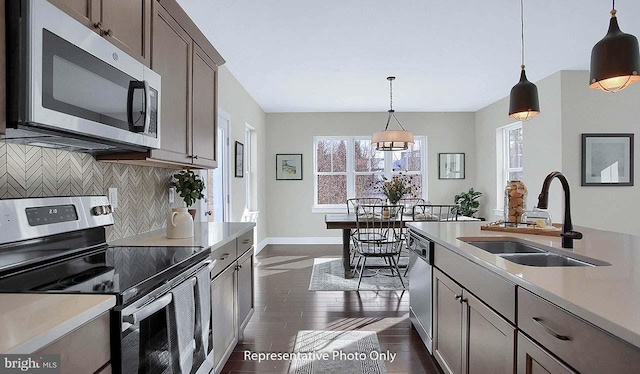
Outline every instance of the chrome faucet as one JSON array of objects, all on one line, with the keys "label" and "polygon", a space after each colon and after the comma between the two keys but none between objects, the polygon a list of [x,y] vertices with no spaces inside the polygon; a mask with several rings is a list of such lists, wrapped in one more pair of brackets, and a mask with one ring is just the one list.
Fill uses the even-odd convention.
[{"label": "chrome faucet", "polygon": [[558,178],[562,185],[565,194],[564,203],[564,219],[562,229],[562,248],[573,248],[573,239],[578,240],[583,238],[582,233],[573,230],[570,211],[570,191],[568,182],[565,176],[560,171],[554,171],[546,177],[543,183],[542,190],[538,198],[538,208],[543,209],[548,209],[548,203],[549,187],[551,182],[554,178]]}]

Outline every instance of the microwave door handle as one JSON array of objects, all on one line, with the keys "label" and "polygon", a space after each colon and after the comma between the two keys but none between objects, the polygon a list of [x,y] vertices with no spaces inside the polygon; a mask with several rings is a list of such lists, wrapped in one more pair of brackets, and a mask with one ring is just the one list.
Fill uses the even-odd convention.
[{"label": "microwave door handle", "polygon": [[[148,133],[150,125],[150,112],[151,108],[150,91],[149,85],[147,81],[130,81],[128,90],[127,109],[127,118],[129,125],[129,130],[138,133]],[[134,122],[133,115],[133,102],[135,98],[135,90],[144,89],[144,112],[142,113],[144,116],[144,123],[143,128],[140,132],[136,129],[139,119]]]},{"label": "microwave door handle", "polygon": [[126,315],[122,317],[122,321],[132,324],[136,324],[169,305],[173,301],[173,296],[170,292],[160,298],[138,309],[134,312],[130,314]]},{"label": "microwave door handle", "polygon": [[151,106],[150,87],[148,81],[144,80],[146,81],[143,81],[143,85],[145,94],[145,114],[144,112],[145,117],[144,134],[148,134],[150,129],[150,122]]}]

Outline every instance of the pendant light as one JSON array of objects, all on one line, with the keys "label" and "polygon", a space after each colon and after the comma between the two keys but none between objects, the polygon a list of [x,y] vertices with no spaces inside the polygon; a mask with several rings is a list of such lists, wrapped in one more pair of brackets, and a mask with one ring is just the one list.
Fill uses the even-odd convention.
[{"label": "pendant light", "polygon": [[[414,139],[413,134],[409,131],[405,130],[401,123],[396,117],[393,108],[392,83],[395,77],[391,76],[386,78],[389,82],[390,88],[390,108],[388,111],[388,117],[384,131],[374,133],[372,137],[372,145],[375,146],[377,151],[389,151],[406,150],[410,146],[414,144]],[[388,130],[391,118],[395,119],[402,130]]]},{"label": "pendant light", "polygon": [[540,111],[537,87],[527,79],[525,71],[524,58],[525,60],[524,31],[523,0],[521,0],[521,71],[520,80],[511,90],[510,95],[509,116],[517,120],[525,122],[538,115]]},{"label": "pendant light", "polygon": [[590,78],[590,83],[589,88],[601,90],[614,93],[622,90],[631,84],[640,81],[640,77],[638,73],[640,70],[640,55],[637,37],[622,32],[618,25],[615,7],[615,0],[613,0],[610,23],[608,31],[604,38],[593,47],[591,55]]}]

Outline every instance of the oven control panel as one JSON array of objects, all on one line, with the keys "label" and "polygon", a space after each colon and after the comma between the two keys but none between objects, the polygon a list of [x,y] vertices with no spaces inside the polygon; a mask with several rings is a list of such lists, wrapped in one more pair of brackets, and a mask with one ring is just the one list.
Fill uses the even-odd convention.
[{"label": "oven control panel", "polygon": [[78,220],[78,215],[74,205],[56,205],[54,206],[30,207],[25,209],[28,222],[30,226],[36,226],[54,223],[73,221]]},{"label": "oven control panel", "polygon": [[10,199],[0,199],[0,245],[20,241],[39,238],[46,236],[71,232],[91,228],[102,227],[114,224],[113,211],[106,196],[77,196],[73,197],[53,197]]}]

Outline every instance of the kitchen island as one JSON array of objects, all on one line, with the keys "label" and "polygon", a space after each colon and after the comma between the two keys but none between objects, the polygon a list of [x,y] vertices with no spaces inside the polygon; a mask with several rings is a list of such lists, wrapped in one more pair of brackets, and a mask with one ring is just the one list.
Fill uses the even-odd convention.
[{"label": "kitchen island", "polygon": [[82,325],[91,321],[115,306],[115,296],[109,295],[62,295],[40,294],[0,294],[0,332],[2,337],[0,341],[0,354],[19,354],[36,352]]},{"label": "kitchen island", "polygon": [[[465,293],[484,302],[501,320],[509,323],[517,334],[518,345],[523,347],[528,343],[521,340],[520,335],[538,341],[550,336],[550,343],[563,349],[579,342],[581,331],[590,331],[603,334],[589,341],[595,351],[606,352],[609,337],[625,351],[625,356],[636,362],[640,361],[640,287],[640,237],[636,236],[580,227],[575,228],[584,234],[584,239],[574,241],[574,249],[561,248],[561,237],[516,234],[479,230],[483,223],[443,223],[420,222],[406,224],[411,230],[422,235],[435,243],[434,300],[434,314],[438,312],[438,284],[451,284],[453,292],[461,303],[466,300]],[[565,253],[570,257],[595,259],[600,266],[542,267],[521,265],[467,243],[467,241],[486,241],[492,238],[524,240],[535,245],[551,247],[558,253]],[[544,319],[529,315],[535,312],[538,304],[556,313],[563,314],[562,318],[574,317],[581,328],[579,332],[571,331],[570,324],[556,323],[549,318]],[[455,269],[479,269],[484,273],[473,280],[495,278],[500,284],[493,290],[481,290],[479,282],[461,282],[451,273],[465,278],[464,272]],[[579,356],[589,354],[588,350],[565,353],[549,348],[552,354],[569,363],[577,371],[582,371],[591,358]],[[436,345],[438,320],[434,315],[434,355],[437,359],[439,354]],[[505,293],[495,297],[499,289],[504,289]],[[446,280],[439,283],[438,274]],[[531,372],[519,367],[518,372]],[[456,294],[455,287],[460,287],[461,292]],[[498,301],[498,306],[486,300]],[[516,360],[524,358],[519,352]]]}]

